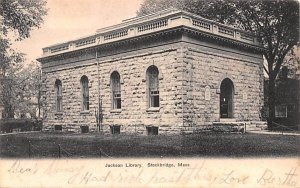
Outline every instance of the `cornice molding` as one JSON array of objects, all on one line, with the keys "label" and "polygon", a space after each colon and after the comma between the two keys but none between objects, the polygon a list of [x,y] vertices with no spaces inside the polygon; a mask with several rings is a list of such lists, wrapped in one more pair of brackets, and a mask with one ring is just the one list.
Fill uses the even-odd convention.
[{"label": "cornice molding", "polygon": [[50,57],[58,57],[64,54],[73,54],[71,52],[77,52],[91,49],[99,47],[108,47],[112,45],[119,45],[141,39],[145,40],[149,37],[157,37],[157,35],[164,35],[171,31],[172,32],[177,32],[179,28],[183,28],[183,32],[195,33],[192,35],[200,35],[211,38],[214,40],[230,43],[248,48],[259,50],[262,46],[261,43],[257,37],[251,33],[239,29],[234,27],[216,22],[185,11],[174,9],[168,9],[152,14],[134,18],[126,20],[119,24],[100,29],[95,34],[74,40],[68,41],[43,48],[43,55],[38,60],[43,62]]},{"label": "cornice molding", "polygon": [[[128,44],[137,43],[147,40],[153,40],[163,36],[177,34],[175,33],[180,33],[181,35],[186,34],[191,35],[197,37],[205,37],[205,39],[210,39],[212,43],[220,43],[228,45],[229,47],[241,49],[242,48],[245,50],[250,50],[255,52],[262,53],[265,49],[256,45],[252,45],[243,42],[212,34],[213,33],[208,33],[201,31],[185,26],[180,26],[172,28],[166,30],[154,32],[147,34],[125,39],[114,41],[107,43],[85,48],[67,52],[59,54],[56,54],[36,59],[41,62],[46,63],[52,61],[60,60],[73,57],[77,57],[93,51],[105,49],[112,49],[116,47],[125,46]],[[177,41],[180,42],[180,40]]]}]

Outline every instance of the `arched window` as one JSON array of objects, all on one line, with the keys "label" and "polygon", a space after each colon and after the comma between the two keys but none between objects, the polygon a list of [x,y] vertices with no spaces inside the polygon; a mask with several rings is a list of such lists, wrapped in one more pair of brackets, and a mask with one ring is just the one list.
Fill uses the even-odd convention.
[{"label": "arched window", "polygon": [[114,71],[111,75],[111,81],[112,97],[112,108],[115,109],[121,109],[121,91],[120,78],[120,74],[116,71]]},{"label": "arched window", "polygon": [[89,83],[87,76],[82,76],[81,79],[82,96],[82,110],[84,111],[89,110],[89,85],[88,87]]},{"label": "arched window", "polygon": [[61,81],[57,79],[55,82],[56,99],[56,110],[57,112],[61,112],[62,110],[62,83]]},{"label": "arched window", "polygon": [[147,70],[147,77],[148,95],[149,107],[158,107],[160,106],[159,97],[159,81],[158,77],[159,73],[158,69],[156,66],[152,65]]}]

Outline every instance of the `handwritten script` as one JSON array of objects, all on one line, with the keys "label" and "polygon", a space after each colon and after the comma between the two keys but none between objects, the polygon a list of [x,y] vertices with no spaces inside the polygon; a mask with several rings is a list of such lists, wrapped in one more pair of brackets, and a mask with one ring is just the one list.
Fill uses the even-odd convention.
[{"label": "handwritten script", "polygon": [[229,168],[233,165],[215,165],[210,161],[202,160],[191,163],[184,164],[180,162],[170,162],[169,165],[149,165],[149,162],[131,163],[126,163],[119,161],[112,165],[102,161],[98,161],[83,163],[79,161],[74,162],[57,160],[47,161],[47,164],[40,161],[28,161],[16,160],[7,165],[6,173],[6,177],[12,178],[16,177],[21,182],[25,182],[31,179],[37,181],[41,185],[45,181],[52,181],[56,179],[60,180],[59,185],[79,186],[84,185],[126,185],[124,184],[141,186],[154,185],[188,185],[192,183],[199,185],[230,185],[241,186],[245,185],[274,186],[295,187],[299,186],[298,181],[299,177],[297,164],[285,168],[280,170],[271,167],[261,168],[253,173],[249,173],[254,169],[246,169],[241,166],[238,168],[235,167]]}]

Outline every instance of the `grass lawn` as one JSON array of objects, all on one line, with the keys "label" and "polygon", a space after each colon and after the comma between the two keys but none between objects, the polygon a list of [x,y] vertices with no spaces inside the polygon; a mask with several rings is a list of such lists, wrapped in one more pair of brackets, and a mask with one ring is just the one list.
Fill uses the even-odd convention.
[{"label": "grass lawn", "polygon": [[[0,136],[0,158],[28,158],[30,153],[30,158],[46,158],[53,157],[57,158],[59,155],[59,146],[61,157],[73,157],[71,158],[92,157],[97,158],[101,157],[105,158],[130,157],[259,157],[292,157],[300,155],[300,150],[299,146],[300,136],[274,135],[252,134],[244,134],[216,133],[212,132],[188,135],[178,135],[166,136],[160,135],[156,136],[116,135],[101,135],[97,133],[80,134],[68,133],[50,133],[36,132],[34,133],[7,135]],[[31,143],[29,148],[29,142]]]}]

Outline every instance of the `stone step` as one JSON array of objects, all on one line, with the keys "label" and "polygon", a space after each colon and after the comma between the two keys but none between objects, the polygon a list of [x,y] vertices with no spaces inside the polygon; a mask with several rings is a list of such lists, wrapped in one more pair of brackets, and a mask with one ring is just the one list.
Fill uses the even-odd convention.
[{"label": "stone step", "polygon": [[213,122],[212,126],[212,130],[214,131],[225,132],[244,132],[244,127],[246,124],[246,132],[257,131],[259,131],[267,129],[267,123],[263,121],[247,121],[243,122],[231,121],[227,120],[229,121],[221,122]]},{"label": "stone step", "polygon": [[49,128],[45,128],[41,130],[44,132],[51,132],[55,130]]},{"label": "stone step", "polygon": [[255,131],[261,131],[262,129],[258,127],[246,127],[246,132]]},{"label": "stone step", "polygon": [[212,129],[213,131],[222,132],[243,132],[244,130],[244,124],[246,123],[240,122],[213,122]]},{"label": "stone step", "polygon": [[263,125],[267,125],[267,122],[265,121],[251,121],[252,124]]},{"label": "stone step", "polygon": [[241,122],[213,122],[213,125],[228,126],[244,126],[245,123]]},{"label": "stone step", "polygon": [[265,121],[251,121],[250,127],[253,127],[260,128],[260,130],[266,130],[268,126],[267,127],[267,122]]},{"label": "stone step", "polygon": [[220,122],[236,122],[236,119],[232,118],[220,118]]}]

